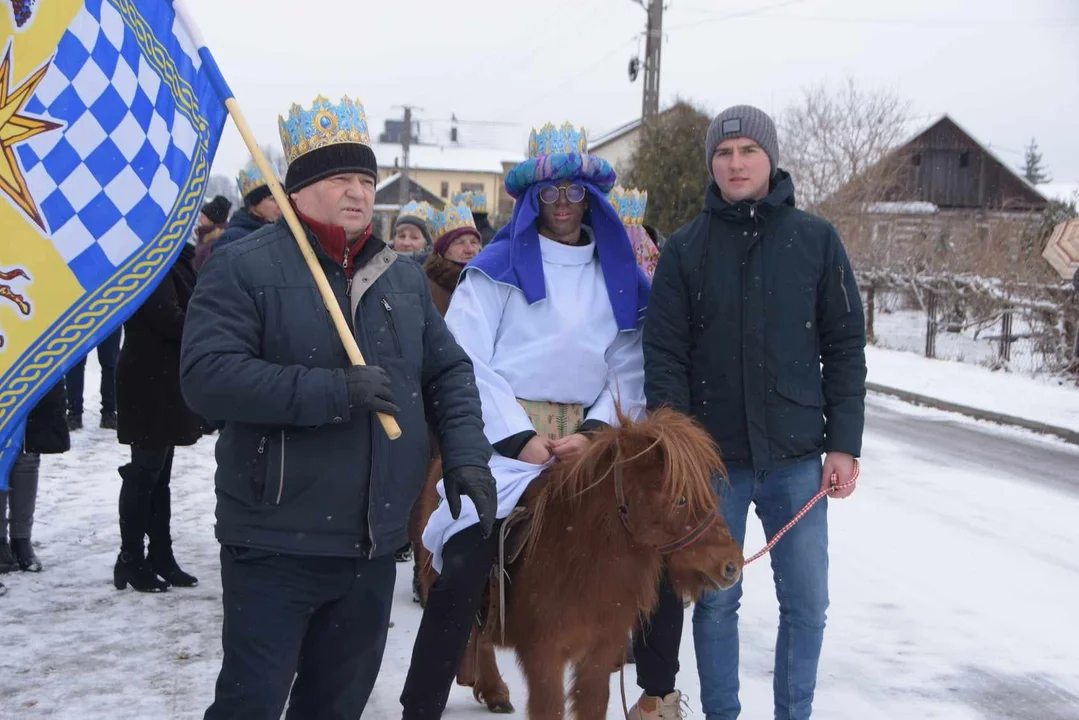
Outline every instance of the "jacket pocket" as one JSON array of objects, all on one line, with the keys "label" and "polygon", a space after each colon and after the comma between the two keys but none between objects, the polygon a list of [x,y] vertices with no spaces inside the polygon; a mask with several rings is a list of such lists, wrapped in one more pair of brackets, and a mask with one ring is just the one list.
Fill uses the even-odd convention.
[{"label": "jacket pocket", "polygon": [[252,460],[249,481],[253,498],[256,503],[262,503],[266,494],[267,476],[267,448],[269,440],[268,436],[263,435],[258,437],[258,442],[255,450],[255,454]]},{"label": "jacket pocket", "polygon": [[782,374],[777,378],[776,392],[783,397],[805,407],[818,408],[823,407],[823,397],[820,379],[812,383],[806,378],[798,378],[789,374]]},{"label": "jacket pocket", "polygon": [[[267,442],[260,446],[261,450],[268,456],[264,465],[266,469],[264,483],[265,490],[260,502],[266,505],[280,505],[284,496],[285,487],[286,437],[285,431],[281,430],[276,438],[276,445]],[[269,438],[263,438],[264,442]]]},{"label": "jacket pocket", "polygon": [[400,338],[394,321],[393,308],[386,296],[382,296],[380,303],[385,313],[387,326],[392,337],[394,348],[397,356],[402,357],[402,350]]}]

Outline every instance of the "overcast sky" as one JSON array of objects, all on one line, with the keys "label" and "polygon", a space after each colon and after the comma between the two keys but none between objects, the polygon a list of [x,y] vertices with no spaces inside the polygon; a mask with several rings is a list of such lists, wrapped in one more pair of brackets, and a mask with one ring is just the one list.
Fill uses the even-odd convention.
[{"label": "overcast sky", "polygon": [[[644,51],[645,11],[632,0],[488,0],[452,1],[358,0],[188,0],[189,8],[261,142],[279,147],[277,119],[294,101],[308,106],[316,94],[358,96],[367,108],[373,134],[406,103],[417,107],[415,117],[422,122],[461,118],[461,139],[523,150],[530,127],[567,120],[586,126],[593,137],[640,116],[642,79],[630,84],[626,69],[631,56]],[[679,95],[716,112],[731,104],[750,103],[776,114],[800,96],[800,87],[824,81],[837,85],[850,75],[865,87],[893,89],[925,121],[946,112],[1011,165],[1021,164],[1024,146],[1035,136],[1050,172],[1058,183],[1079,180],[1079,0],[720,0],[668,0],[660,86],[663,106]],[[249,156],[232,124],[228,124],[213,171],[231,175]]]}]

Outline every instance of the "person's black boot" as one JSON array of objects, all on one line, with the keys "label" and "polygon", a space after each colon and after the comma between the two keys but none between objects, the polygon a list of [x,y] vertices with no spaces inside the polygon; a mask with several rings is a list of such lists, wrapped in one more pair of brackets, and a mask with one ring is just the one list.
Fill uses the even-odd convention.
[{"label": "person's black boot", "polygon": [[119,521],[121,540],[121,549],[114,567],[114,585],[119,591],[124,589],[130,584],[136,591],[157,593],[167,590],[168,585],[157,577],[144,555],[144,538],[150,514],[151,495],[156,481],[156,474],[152,477],[140,471],[133,465],[127,464],[118,469],[122,482],[119,498]]},{"label": "person's black boot", "polygon": [[12,552],[15,560],[22,571],[31,572],[40,572],[42,569],[42,565],[34,552],[30,539],[26,538],[12,538],[11,543]]},{"label": "person's black boot", "polygon": [[17,569],[18,565],[12,553],[11,549],[6,541],[0,541],[0,573],[8,573]]},{"label": "person's black boot", "polygon": [[2,584],[4,583],[0,583],[0,597],[4,597],[7,593],[7,587]]},{"label": "person's black boot", "polygon": [[413,549],[411,543],[408,543],[395,551],[394,556],[396,562],[401,563],[412,561],[413,556]]},{"label": "person's black boot", "polygon": [[198,582],[197,578],[182,570],[174,557],[170,527],[171,521],[171,492],[170,488],[171,456],[164,467],[152,492],[150,504],[151,508],[147,533],[149,537],[149,546],[147,557],[154,572],[172,586],[179,587],[194,587]]},{"label": "person's black boot", "polygon": [[100,428],[104,429],[117,430],[117,416],[115,411],[102,411],[100,419]]},{"label": "person's black boot", "polygon": [[83,429],[83,423],[81,414],[76,415],[76,414],[69,413],[66,418],[67,424],[69,431],[77,431]]},{"label": "person's black boot", "polygon": [[144,558],[123,551],[118,555],[114,570],[114,586],[119,590],[124,590],[130,584],[134,590],[141,592],[158,593],[167,591],[169,585],[157,577],[150,565]]}]

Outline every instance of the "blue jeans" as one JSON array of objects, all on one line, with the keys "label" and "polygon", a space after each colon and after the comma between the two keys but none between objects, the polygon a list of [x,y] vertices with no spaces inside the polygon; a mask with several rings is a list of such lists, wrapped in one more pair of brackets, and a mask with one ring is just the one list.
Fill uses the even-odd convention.
[{"label": "blue jeans", "polygon": [[[774,692],[775,720],[804,720],[810,718],[828,605],[827,498],[821,500],[769,553],[781,615],[775,653]],[[740,714],[738,612],[742,590],[742,582],[723,592],[708,592],[698,601],[693,614],[693,627],[703,709],[707,720],[733,720]],[[730,487],[720,486],[721,509],[734,539],[744,546],[747,518],[751,501],[769,539],[777,532],[820,490],[822,467],[820,457],[781,469],[759,473],[749,469],[730,469]],[[760,572],[762,568],[751,566],[746,572]]]}]

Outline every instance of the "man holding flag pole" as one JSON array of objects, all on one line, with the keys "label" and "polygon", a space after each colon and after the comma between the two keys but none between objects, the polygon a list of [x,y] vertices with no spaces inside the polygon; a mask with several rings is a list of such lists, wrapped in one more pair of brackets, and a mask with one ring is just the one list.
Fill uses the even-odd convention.
[{"label": "man holding flag pole", "polygon": [[[283,211],[283,220],[212,256],[188,312],[182,351],[182,386],[191,407],[226,424],[217,451],[218,537],[222,540],[225,656],[211,717],[278,718],[291,692],[290,718],[355,718],[362,713],[382,660],[394,579],[392,550],[405,542],[408,513],[424,479],[428,420],[443,442],[448,500],[457,515],[465,494],[489,530],[494,518],[494,492],[472,367],[433,308],[422,269],[388,251],[370,230],[375,164],[361,107],[346,98],[337,107],[320,98],[310,112],[294,106],[288,125],[290,199],[285,197],[214,61],[180,0],[52,0],[45,15],[34,3],[15,3],[0,23],[12,25],[0,70],[0,221],[4,229],[0,259],[0,485],[20,448],[26,413],[70,368],[131,315],[165,276],[195,224],[226,113],[231,114]],[[382,367],[366,367],[359,346]]]}]

